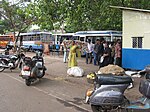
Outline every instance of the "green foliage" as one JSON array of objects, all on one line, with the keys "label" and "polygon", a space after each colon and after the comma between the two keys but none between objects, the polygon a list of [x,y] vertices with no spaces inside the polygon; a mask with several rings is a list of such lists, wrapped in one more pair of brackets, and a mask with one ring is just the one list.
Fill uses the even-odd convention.
[{"label": "green foliage", "polygon": [[0,20],[0,34],[4,34],[9,31],[10,31],[10,28],[7,26],[9,26],[8,22],[4,20]]},{"label": "green foliage", "polygon": [[[145,9],[150,9],[150,1],[148,0],[35,0],[35,2],[30,4],[25,7],[21,7],[17,4],[13,5],[10,5],[6,0],[2,0],[2,4],[0,6],[1,7],[3,8],[5,13],[1,14],[5,20],[5,22],[10,25],[9,26],[8,30],[12,29],[14,31],[24,31],[28,26],[32,24],[36,24],[39,25],[42,30],[59,30],[63,29],[67,32],[74,32],[84,30],[122,30],[122,12],[118,9],[114,9],[109,7],[112,6],[118,6],[129,7]],[[4,27],[4,31],[8,31],[5,29]],[[0,25],[2,24],[4,23],[0,23]]]},{"label": "green foliage", "polygon": [[117,9],[113,9],[108,6],[118,6],[129,7],[146,9],[150,9],[150,1],[148,0],[38,0],[38,9],[40,12],[39,25],[40,25],[42,29],[61,29],[62,24],[63,25],[65,26],[64,29],[68,32],[75,32],[81,30],[106,30],[110,29],[117,30],[122,30],[122,13],[121,11]]},{"label": "green foliage", "polygon": [[[22,32],[27,29],[31,24],[32,26],[33,21],[34,23],[36,19],[34,8],[34,4],[30,4],[25,6],[26,5],[21,2],[17,2],[19,3],[12,4],[8,2],[6,1],[8,0],[2,0],[2,4],[1,2],[0,7],[2,10],[0,12],[2,18],[1,21],[3,21],[3,22],[8,24],[5,24],[5,28],[7,26],[7,30],[10,31],[17,32],[15,31]],[[3,32],[7,31],[4,28],[4,31]]]}]

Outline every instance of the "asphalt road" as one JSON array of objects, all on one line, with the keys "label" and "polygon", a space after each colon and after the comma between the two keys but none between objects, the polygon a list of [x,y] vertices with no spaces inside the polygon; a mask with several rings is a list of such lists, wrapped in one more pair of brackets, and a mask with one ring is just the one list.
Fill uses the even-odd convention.
[{"label": "asphalt road", "polygon": [[90,107],[87,105],[83,104],[83,97],[84,97],[82,88],[76,87],[73,86],[75,85],[71,85],[66,82],[62,81],[59,80],[61,79],[49,79],[45,77],[45,78],[34,83],[29,87],[25,85],[24,80],[20,77],[18,76],[20,71],[16,70],[12,72],[8,70],[5,71],[0,73],[0,112],[41,112],[39,111],[46,112],[90,112]]}]

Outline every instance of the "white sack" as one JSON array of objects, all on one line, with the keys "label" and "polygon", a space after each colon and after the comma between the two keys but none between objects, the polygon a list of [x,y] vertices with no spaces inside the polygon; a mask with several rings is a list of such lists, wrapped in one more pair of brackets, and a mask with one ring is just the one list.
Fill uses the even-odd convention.
[{"label": "white sack", "polygon": [[84,73],[83,69],[79,67],[72,67],[67,70],[67,74],[75,77],[82,77]]}]

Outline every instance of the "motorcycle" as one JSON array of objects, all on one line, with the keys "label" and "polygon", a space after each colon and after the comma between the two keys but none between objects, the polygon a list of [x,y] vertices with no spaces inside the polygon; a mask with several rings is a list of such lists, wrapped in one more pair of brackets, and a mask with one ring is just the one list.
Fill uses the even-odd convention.
[{"label": "motorcycle", "polygon": [[46,67],[44,65],[44,60],[40,53],[37,53],[37,55],[31,58],[29,57],[25,57],[23,60],[23,66],[21,72],[21,76],[24,80],[25,78],[25,83],[28,87],[29,86],[32,84],[30,83],[36,81],[36,80],[41,78],[45,75]]},{"label": "motorcycle", "polygon": [[2,72],[6,69],[10,69],[12,72],[12,70],[17,68],[19,66],[20,69],[21,67],[21,61],[23,57],[24,57],[26,56],[22,53],[18,53],[20,54],[11,55],[7,55],[1,54],[0,57],[0,72]]},{"label": "motorcycle", "polygon": [[[115,76],[111,74],[108,75],[96,74],[95,73],[94,88],[92,91],[91,89],[87,90],[86,95],[85,103],[87,103],[91,105],[91,108],[93,112],[106,112],[122,110],[123,109],[127,111],[129,110],[140,109],[150,109],[150,78],[146,78],[146,80],[142,80],[140,83],[139,89],[140,93],[144,96],[140,97],[137,101],[131,101],[125,97],[124,92],[128,87],[129,85],[133,83],[133,81],[131,77],[127,76]],[[149,74],[145,74],[148,75],[145,77],[149,76]]]}]

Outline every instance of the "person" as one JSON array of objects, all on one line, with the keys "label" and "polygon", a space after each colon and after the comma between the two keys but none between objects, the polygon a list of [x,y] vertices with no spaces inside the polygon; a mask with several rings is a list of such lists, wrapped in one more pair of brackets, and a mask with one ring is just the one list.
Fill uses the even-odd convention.
[{"label": "person", "polygon": [[73,67],[79,65],[77,63],[77,59],[76,55],[79,57],[81,57],[81,52],[80,54],[79,48],[75,43],[75,41],[72,41],[72,46],[70,48],[68,59],[68,68]]},{"label": "person", "polygon": [[121,67],[121,51],[122,53],[121,45],[121,41],[122,40],[118,39],[116,44],[115,47],[115,65],[117,65]]},{"label": "person", "polygon": [[55,44],[55,49],[56,51],[58,56],[59,56],[59,52],[60,46],[58,43],[58,41],[56,45]]},{"label": "person", "polygon": [[111,55],[111,64],[114,64],[115,60],[114,62],[115,58],[115,43],[113,42],[111,42],[109,48],[111,48],[111,52],[112,50]]},{"label": "person", "polygon": [[94,59],[94,65],[97,65],[98,57],[98,55],[100,43],[99,39],[97,39],[95,44],[94,47],[93,53]]},{"label": "person", "polygon": [[86,57],[86,64],[88,64],[88,58],[90,58],[90,65],[92,62],[92,58],[93,48],[93,44],[92,44],[90,39],[89,39],[87,44]]},{"label": "person", "polygon": [[63,44],[63,49],[64,53],[62,54],[64,54],[63,58],[63,62],[66,63],[67,61],[67,46],[65,42],[63,40],[62,46]]},{"label": "person", "polygon": [[104,52],[101,58],[99,68],[109,65],[111,62],[111,50],[108,45],[108,43],[104,43]]},{"label": "person", "polygon": [[103,55],[104,49],[104,45],[103,44],[105,40],[103,39],[105,38],[100,38],[99,42],[100,40],[100,43],[98,53],[98,61],[97,59],[98,63],[98,66],[100,64],[100,60],[102,55]]}]

